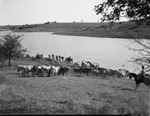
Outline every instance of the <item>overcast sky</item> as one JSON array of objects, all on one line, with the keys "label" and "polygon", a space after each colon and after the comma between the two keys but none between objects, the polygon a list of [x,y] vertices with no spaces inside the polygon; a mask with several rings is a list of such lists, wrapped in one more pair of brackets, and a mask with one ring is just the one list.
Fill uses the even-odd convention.
[{"label": "overcast sky", "polygon": [[100,16],[96,15],[96,14],[94,10],[94,6],[102,2],[104,0],[0,0],[0,25],[7,25],[26,24],[43,23],[48,21],[53,22],[53,21],[62,22],[72,22],[74,21],[79,22],[82,20],[85,22],[97,22],[100,18]]}]

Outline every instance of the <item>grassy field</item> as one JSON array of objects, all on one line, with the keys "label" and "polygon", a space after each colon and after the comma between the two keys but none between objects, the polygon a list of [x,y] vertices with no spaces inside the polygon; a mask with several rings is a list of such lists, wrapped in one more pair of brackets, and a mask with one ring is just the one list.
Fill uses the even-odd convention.
[{"label": "grassy field", "polygon": [[[11,64],[13,64],[11,68],[6,67],[6,64],[4,64],[4,68],[0,68],[0,115],[7,114],[104,114],[128,114],[134,116],[149,116],[149,106],[150,102],[149,99],[150,97],[147,91],[147,86],[141,84],[137,91],[134,91],[135,84],[134,80],[130,80],[125,78],[115,78],[109,77],[103,78],[99,76],[89,76],[74,74],[71,70],[68,75],[64,76],[48,77],[22,77],[17,73],[16,68],[16,64],[49,64],[53,65],[58,64],[65,66],[69,66],[73,67],[74,65],[63,62],[59,62],[53,61],[49,62],[47,61],[43,61],[17,60],[12,60]],[[142,24],[138,25],[134,22],[123,22],[121,23],[115,23],[112,27],[108,23],[53,23],[43,24],[7,26],[1,26],[0,29],[10,29],[17,32],[54,32],[54,34],[68,35],[79,36],[102,37],[121,38],[129,38],[150,39],[150,26]]]},{"label": "grassy field", "polygon": [[[148,116],[149,102],[149,94],[147,91],[147,86],[141,84],[137,91],[134,91],[135,84],[134,80],[130,80],[125,78],[116,78],[108,77],[104,78],[95,76],[90,76],[80,75],[76,74],[71,71],[66,76],[46,77],[23,77],[17,73],[15,66],[18,63],[31,63],[36,64],[37,62],[26,61],[22,61],[12,61],[13,64],[11,68],[5,67],[0,69],[0,114],[104,114],[127,114],[135,116]],[[63,65],[70,65],[63,62],[59,62]]]},{"label": "grassy field", "polygon": [[75,23],[71,22],[73,23],[46,23],[42,24],[22,25],[16,25],[0,26],[0,29],[11,29],[12,31],[23,32],[54,32],[54,34],[68,35],[79,36],[99,37],[103,37],[118,38],[128,38],[133,39],[131,38],[142,39],[150,39],[150,26],[143,23],[142,24],[138,24],[135,22],[117,22],[112,25],[109,24],[111,23]]}]

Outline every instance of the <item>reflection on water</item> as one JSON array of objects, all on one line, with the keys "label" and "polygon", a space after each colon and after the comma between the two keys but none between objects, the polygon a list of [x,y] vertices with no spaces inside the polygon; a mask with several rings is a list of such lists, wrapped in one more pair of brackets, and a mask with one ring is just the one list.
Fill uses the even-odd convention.
[{"label": "reflection on water", "polygon": [[[115,69],[124,68],[129,70],[130,71],[134,71],[135,67],[132,63],[129,63],[124,66],[121,66],[124,64],[134,56],[135,56],[135,53],[124,46],[126,46],[130,44],[132,42],[127,39],[119,39],[103,38],[89,37],[71,36],[53,35],[52,33],[48,32],[26,32],[24,33],[15,33],[18,34],[23,34],[24,36],[23,35],[22,45],[26,48],[28,48],[30,56],[31,55],[35,55],[38,53],[40,53],[47,57],[48,57],[48,54],[52,54],[59,55],[66,57],[71,56],[74,60],[75,61],[80,61],[84,60],[99,63],[102,67]],[[132,47],[138,47],[140,46],[136,45]]]}]

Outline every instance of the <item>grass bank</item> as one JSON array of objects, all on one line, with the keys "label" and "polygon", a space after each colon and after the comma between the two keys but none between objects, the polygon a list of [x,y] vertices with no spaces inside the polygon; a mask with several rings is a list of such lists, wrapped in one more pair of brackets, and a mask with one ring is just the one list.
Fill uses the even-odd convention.
[{"label": "grass bank", "polygon": [[11,31],[22,32],[54,32],[54,34],[66,35],[79,36],[97,37],[110,38],[126,38],[133,39],[131,38],[142,39],[150,39],[150,26],[143,23],[141,24],[140,25],[134,22],[117,22],[112,25],[109,24],[111,23],[47,23],[41,24],[23,25],[1,26],[0,29],[4,28],[9,29],[13,30]]}]

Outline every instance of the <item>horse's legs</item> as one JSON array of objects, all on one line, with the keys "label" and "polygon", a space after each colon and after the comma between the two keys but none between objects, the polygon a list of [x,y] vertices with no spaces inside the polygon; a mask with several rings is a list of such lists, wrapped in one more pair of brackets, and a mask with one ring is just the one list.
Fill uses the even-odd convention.
[{"label": "horse's legs", "polygon": [[136,89],[137,91],[138,85],[138,83],[136,83],[135,91]]},{"label": "horse's legs", "polygon": [[147,92],[149,92],[150,90],[150,86],[148,86]]}]

